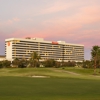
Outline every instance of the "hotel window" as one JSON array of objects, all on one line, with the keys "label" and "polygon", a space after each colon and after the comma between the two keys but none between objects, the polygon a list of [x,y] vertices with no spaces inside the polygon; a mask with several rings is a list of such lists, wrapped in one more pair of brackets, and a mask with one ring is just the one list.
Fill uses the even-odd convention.
[{"label": "hotel window", "polygon": [[20,42],[20,40],[16,40],[16,42]]},{"label": "hotel window", "polygon": [[38,44],[39,45],[40,45],[39,41]]},{"label": "hotel window", "polygon": [[59,48],[61,48],[60,45]]}]

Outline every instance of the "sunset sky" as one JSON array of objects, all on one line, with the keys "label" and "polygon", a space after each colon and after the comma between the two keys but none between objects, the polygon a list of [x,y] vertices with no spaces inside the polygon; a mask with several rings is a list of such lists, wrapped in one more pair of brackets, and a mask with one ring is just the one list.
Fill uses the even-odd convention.
[{"label": "sunset sky", "polygon": [[0,55],[4,55],[5,51],[5,47],[4,43],[6,38],[10,38],[15,37],[19,38],[32,37],[40,37],[45,39],[43,40],[52,41],[60,41],[58,40],[66,41],[66,43],[83,44],[85,48],[85,60],[89,59],[91,58],[90,54],[92,46],[96,45],[100,45],[100,0],[0,0]]}]

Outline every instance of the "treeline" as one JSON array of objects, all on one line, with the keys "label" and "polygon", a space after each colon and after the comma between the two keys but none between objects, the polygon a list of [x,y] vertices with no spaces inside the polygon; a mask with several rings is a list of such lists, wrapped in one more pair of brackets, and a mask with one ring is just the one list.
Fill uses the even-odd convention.
[{"label": "treeline", "polygon": [[6,60],[4,61],[0,61],[0,68],[12,68],[10,67],[19,68],[33,68],[46,67],[46,68],[51,67],[57,68],[64,67],[78,67],[89,68],[93,68],[93,62],[88,60],[81,62],[67,61],[69,62],[58,62],[52,59],[48,59],[44,61],[40,61],[35,59],[33,60],[28,60],[22,59],[20,60],[17,58],[13,60],[11,64],[11,61]]}]

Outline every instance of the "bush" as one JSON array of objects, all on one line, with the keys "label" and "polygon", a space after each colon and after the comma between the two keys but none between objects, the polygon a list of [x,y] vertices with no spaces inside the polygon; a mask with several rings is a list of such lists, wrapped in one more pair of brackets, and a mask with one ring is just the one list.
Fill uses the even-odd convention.
[{"label": "bush", "polygon": [[28,61],[26,60],[20,60],[18,66],[18,68],[26,68],[28,64]]},{"label": "bush", "polygon": [[75,67],[76,63],[77,62],[71,61],[73,62],[69,61],[67,62],[62,62],[62,67],[68,67],[66,66],[71,67]]},{"label": "bush", "polygon": [[11,61],[5,60],[3,61],[2,62],[2,67],[6,68],[10,68],[11,67],[10,64],[11,66]]},{"label": "bush", "polygon": [[0,68],[3,68],[3,64],[1,60],[0,63]]},{"label": "bush", "polygon": [[54,67],[55,65],[55,60],[51,59],[46,59],[48,60],[44,61],[44,66],[47,67]]}]

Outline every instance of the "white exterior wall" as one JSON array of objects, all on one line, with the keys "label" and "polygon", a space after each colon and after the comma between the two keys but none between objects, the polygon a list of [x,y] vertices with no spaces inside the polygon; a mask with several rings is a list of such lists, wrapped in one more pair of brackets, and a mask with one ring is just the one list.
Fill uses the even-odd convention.
[{"label": "white exterior wall", "polygon": [[[12,43],[13,42],[10,41],[6,42],[6,59],[12,61]],[[9,42],[10,44],[11,45],[8,44]]]}]

